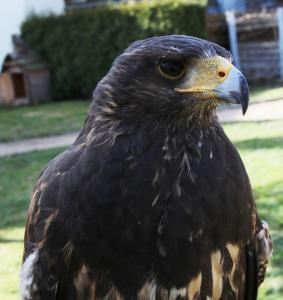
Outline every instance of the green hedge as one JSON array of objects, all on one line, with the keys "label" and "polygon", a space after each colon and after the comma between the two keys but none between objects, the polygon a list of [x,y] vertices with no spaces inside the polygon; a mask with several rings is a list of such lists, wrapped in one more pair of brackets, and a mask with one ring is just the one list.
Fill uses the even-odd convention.
[{"label": "green hedge", "polygon": [[24,40],[48,62],[51,71],[53,92],[53,99],[84,98],[89,98],[96,84],[107,71],[116,56],[133,41],[152,36],[170,34],[184,34],[205,37],[205,26],[204,22],[205,8],[205,0],[198,1],[188,0],[163,0],[161,4],[157,2],[144,2],[132,5],[115,5],[85,10],[79,10],[58,16],[33,16],[23,23],[21,32]]}]

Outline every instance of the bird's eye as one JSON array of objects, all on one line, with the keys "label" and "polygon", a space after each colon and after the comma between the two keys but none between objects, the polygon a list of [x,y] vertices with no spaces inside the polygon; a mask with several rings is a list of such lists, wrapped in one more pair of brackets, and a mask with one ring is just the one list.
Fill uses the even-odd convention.
[{"label": "bird's eye", "polygon": [[169,79],[176,80],[182,77],[185,73],[185,66],[183,62],[181,61],[168,60],[158,61],[158,69],[162,76],[163,76]]}]

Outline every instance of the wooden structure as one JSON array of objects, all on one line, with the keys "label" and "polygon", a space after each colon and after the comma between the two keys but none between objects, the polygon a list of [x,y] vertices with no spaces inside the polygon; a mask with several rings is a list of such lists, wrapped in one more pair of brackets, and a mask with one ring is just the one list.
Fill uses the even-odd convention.
[{"label": "wooden structure", "polygon": [[225,14],[228,12],[233,12],[236,14],[243,14],[255,12],[259,12],[263,10],[276,9],[278,6],[283,5],[283,0],[208,0],[207,10],[206,15],[206,30],[211,40],[225,47],[229,47],[229,37],[227,23]]},{"label": "wooden structure", "polygon": [[19,37],[13,36],[12,38],[15,50],[13,54],[8,54],[5,58],[0,76],[0,105],[12,105],[12,106],[24,104],[34,104],[50,99],[50,75],[47,66],[36,54],[31,51]]},{"label": "wooden structure", "polygon": [[245,75],[250,81],[267,80],[275,77],[279,77],[283,78],[283,17],[281,5],[283,5],[283,1],[279,0],[241,0],[237,2],[233,1],[229,2],[229,8],[226,0],[209,0],[207,11],[206,23],[207,29],[210,39],[231,50],[234,58],[235,65],[242,70]]},{"label": "wooden structure", "polygon": [[253,80],[263,80],[281,76],[280,69],[280,51],[278,19],[276,11],[264,12],[240,15],[236,16],[237,41],[238,53],[239,67],[248,79]]},{"label": "wooden structure", "polygon": [[209,39],[221,45],[226,48],[229,48],[229,36],[227,23],[225,13],[231,10],[237,12],[244,12],[246,9],[246,0],[208,0],[208,3],[206,13],[206,32],[208,33]]}]

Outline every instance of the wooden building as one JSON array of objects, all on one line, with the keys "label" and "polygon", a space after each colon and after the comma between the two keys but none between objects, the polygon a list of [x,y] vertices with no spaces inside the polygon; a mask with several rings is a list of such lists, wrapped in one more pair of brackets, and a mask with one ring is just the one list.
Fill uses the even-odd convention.
[{"label": "wooden building", "polygon": [[229,39],[228,28],[225,14],[230,11],[232,11],[236,14],[246,14],[255,12],[259,12],[273,9],[283,4],[283,0],[208,0],[207,10],[206,17],[206,28],[208,35],[210,39],[226,47],[229,47]]},{"label": "wooden building", "polygon": [[14,47],[14,53],[8,54],[4,60],[0,76],[0,105],[10,105],[12,106],[26,104],[35,104],[50,99],[50,74],[47,66],[36,54],[32,52],[18,36],[13,36],[12,39]]},{"label": "wooden building", "polygon": [[271,79],[277,77],[281,77],[280,66],[281,62],[280,51],[280,47],[279,30],[280,30],[278,22],[278,14],[276,11],[254,13],[239,15],[235,17],[237,32],[237,42],[239,66],[242,71],[248,79],[256,81],[259,80]]},{"label": "wooden building", "polygon": [[282,49],[283,43],[283,29],[282,24],[283,20],[282,9],[283,1],[279,0],[233,0],[228,2],[228,0],[210,0],[207,9],[206,24],[209,37],[214,41],[231,50],[236,64],[250,81],[269,80],[275,77],[279,77],[283,78],[283,69],[282,71],[283,61]]}]

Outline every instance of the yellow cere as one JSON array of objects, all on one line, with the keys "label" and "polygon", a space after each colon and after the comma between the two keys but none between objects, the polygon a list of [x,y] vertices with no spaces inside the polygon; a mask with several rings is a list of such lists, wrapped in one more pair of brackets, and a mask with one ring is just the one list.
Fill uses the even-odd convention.
[{"label": "yellow cere", "polygon": [[192,92],[207,92],[212,93],[217,86],[225,81],[229,74],[233,66],[230,61],[220,56],[216,56],[212,58],[195,59],[192,65],[188,69],[188,71],[184,79],[184,83],[179,87],[175,88],[176,91],[181,93]]}]

